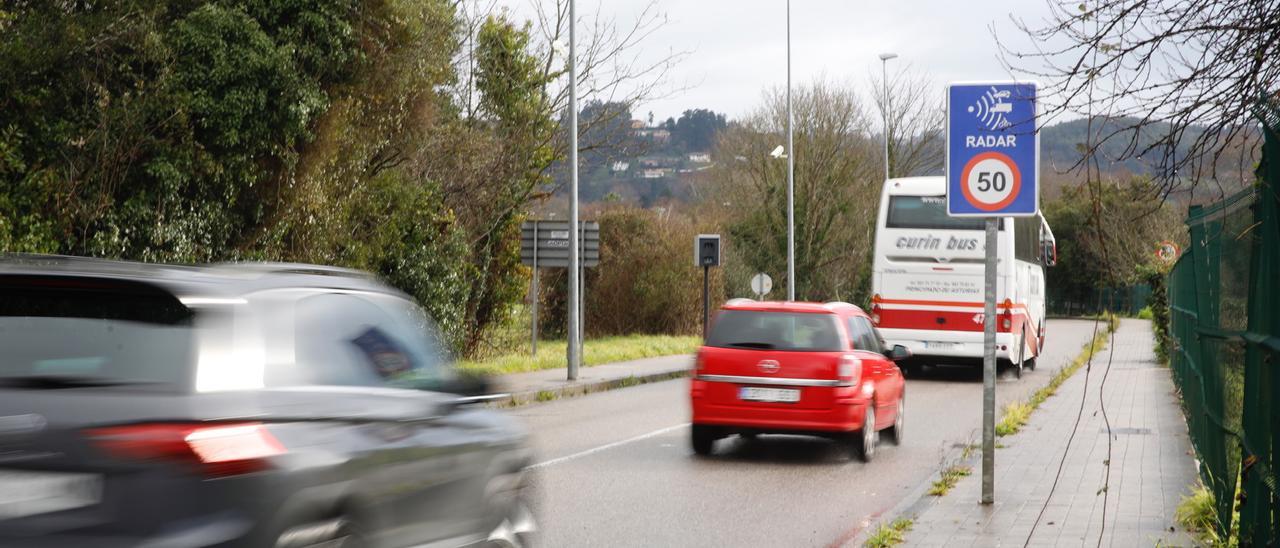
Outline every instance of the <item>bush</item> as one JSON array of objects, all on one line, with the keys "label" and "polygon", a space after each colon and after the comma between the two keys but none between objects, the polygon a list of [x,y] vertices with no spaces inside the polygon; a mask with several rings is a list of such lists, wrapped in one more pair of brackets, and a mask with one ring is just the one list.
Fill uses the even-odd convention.
[{"label": "bush", "polygon": [[[611,206],[596,215],[601,230],[600,261],[598,267],[586,269],[585,316],[587,335],[591,337],[630,334],[699,334],[701,329],[702,273],[692,262],[692,245],[698,230],[690,219],[671,211],[660,212],[626,206]],[[548,336],[564,336],[567,313],[567,286],[566,269],[544,270],[541,296],[544,306],[540,314],[541,330]],[[719,268],[711,270],[711,306],[717,306],[724,298]]]},{"label": "bush", "polygon": [[1153,314],[1152,307],[1148,305],[1140,310],[1138,313],[1138,319],[1149,320],[1153,320]]}]

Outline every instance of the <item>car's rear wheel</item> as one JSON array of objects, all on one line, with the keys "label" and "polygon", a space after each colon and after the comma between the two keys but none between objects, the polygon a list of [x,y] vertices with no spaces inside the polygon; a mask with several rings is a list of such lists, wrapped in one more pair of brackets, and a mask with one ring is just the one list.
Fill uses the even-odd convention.
[{"label": "car's rear wheel", "polygon": [[878,433],[875,427],[875,421],[874,402],[868,402],[867,408],[864,415],[863,426],[859,431],[855,431],[849,438],[850,457],[859,459],[865,462],[871,462],[875,455]]},{"label": "car's rear wheel", "polygon": [[903,440],[905,412],[905,394],[899,398],[897,405],[895,421],[893,425],[885,431],[889,440],[895,445],[901,445]]},{"label": "car's rear wheel", "polygon": [[491,532],[488,541],[488,546],[495,548],[529,548],[538,545],[537,539],[538,529],[536,518],[525,502],[521,499],[517,499],[511,505],[503,520],[495,530]]},{"label": "car's rear wheel", "polygon": [[691,428],[691,441],[692,447],[695,453],[700,456],[706,456],[712,454],[714,443],[719,438],[719,432],[715,427],[695,424]]}]

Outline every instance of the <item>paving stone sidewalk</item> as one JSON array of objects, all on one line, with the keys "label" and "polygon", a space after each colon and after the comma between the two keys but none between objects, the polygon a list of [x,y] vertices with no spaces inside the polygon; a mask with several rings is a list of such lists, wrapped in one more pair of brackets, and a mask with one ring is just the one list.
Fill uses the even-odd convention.
[{"label": "paving stone sidewalk", "polygon": [[556,398],[606,390],[634,384],[662,381],[687,376],[692,366],[693,356],[685,354],[642,359],[580,368],[577,381],[567,381],[567,368],[550,369],[525,373],[502,375],[494,378],[495,389],[512,395],[512,399],[497,403],[504,405],[529,403],[549,398]]},{"label": "paving stone sidewalk", "polygon": [[[1114,361],[1106,372],[1110,348],[1096,355],[1091,373],[1081,369],[1034,413],[1020,433],[997,440],[1006,447],[996,451],[995,504],[980,505],[980,456],[971,457],[973,472],[943,498],[925,497],[901,514],[915,519],[912,530],[905,536],[905,546],[1024,546],[1084,546],[1192,546],[1196,544],[1174,521],[1175,508],[1197,478],[1186,426],[1168,370],[1156,361],[1150,321],[1124,319],[1114,335]],[[1084,407],[1055,489],[1049,497],[1084,396]],[[1109,457],[1107,429],[1098,391],[1104,380],[1103,399],[1111,428]],[[1111,464],[1109,482],[1105,463],[1109,459]]]}]

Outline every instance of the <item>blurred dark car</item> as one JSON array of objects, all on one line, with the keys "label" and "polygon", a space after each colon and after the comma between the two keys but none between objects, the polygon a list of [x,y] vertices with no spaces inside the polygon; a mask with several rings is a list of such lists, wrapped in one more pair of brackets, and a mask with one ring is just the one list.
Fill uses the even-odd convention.
[{"label": "blurred dark car", "polygon": [[524,477],[531,458],[523,428],[507,416],[480,406],[482,385],[456,377],[430,318],[408,297],[359,272],[305,265],[249,264],[201,267],[174,267],[82,259],[26,256],[0,259],[0,546],[279,546],[527,546],[535,530]]}]

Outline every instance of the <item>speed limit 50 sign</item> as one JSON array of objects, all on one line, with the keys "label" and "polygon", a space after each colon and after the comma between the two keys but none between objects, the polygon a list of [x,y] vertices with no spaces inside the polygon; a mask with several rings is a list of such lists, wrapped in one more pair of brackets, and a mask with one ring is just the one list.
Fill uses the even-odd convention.
[{"label": "speed limit 50 sign", "polygon": [[979,83],[950,84],[947,89],[947,143],[946,147],[947,199],[948,214],[952,216],[978,217],[1033,216],[1038,212],[1038,174],[1039,140],[1035,122],[1037,85],[1033,83],[989,82]]}]

